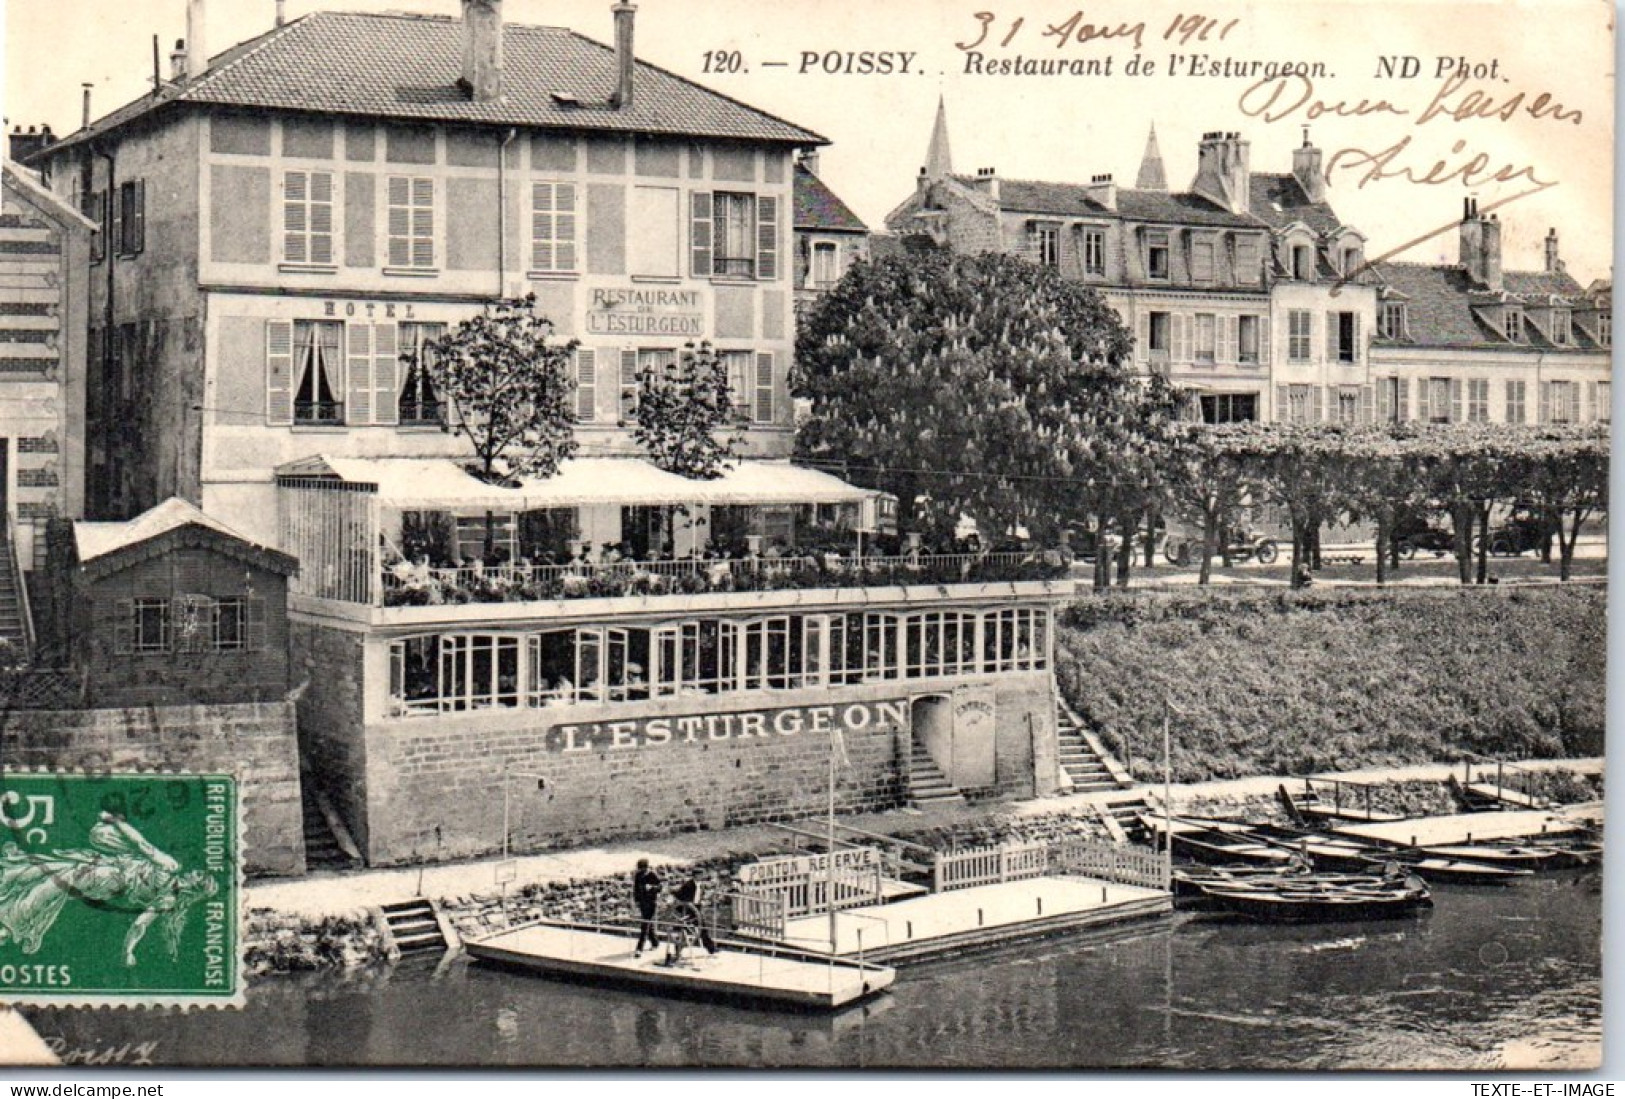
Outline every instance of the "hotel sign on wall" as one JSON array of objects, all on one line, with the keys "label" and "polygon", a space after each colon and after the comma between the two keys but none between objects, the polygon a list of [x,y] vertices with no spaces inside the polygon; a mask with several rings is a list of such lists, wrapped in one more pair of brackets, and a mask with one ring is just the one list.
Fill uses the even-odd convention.
[{"label": "hotel sign on wall", "polygon": [[701,337],[705,334],[704,310],[700,291],[653,287],[629,287],[625,288],[596,288],[592,290],[586,325],[588,334],[605,335]]},{"label": "hotel sign on wall", "polygon": [[768,710],[653,717],[555,726],[549,733],[549,747],[565,753],[625,751],[666,745],[740,741],[752,744],[808,736],[827,737],[835,729],[850,734],[896,729],[908,724],[909,706],[904,700],[790,707]]}]

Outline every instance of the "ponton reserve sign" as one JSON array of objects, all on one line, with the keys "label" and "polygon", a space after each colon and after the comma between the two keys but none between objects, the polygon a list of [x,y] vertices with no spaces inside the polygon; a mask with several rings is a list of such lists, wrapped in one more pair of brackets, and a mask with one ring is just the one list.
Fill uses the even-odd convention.
[{"label": "ponton reserve sign", "polygon": [[879,701],[736,712],[656,717],[554,726],[549,736],[550,746],[565,753],[620,751],[674,744],[731,741],[764,741],[808,735],[828,736],[832,730],[853,733],[897,728],[907,724],[909,707],[906,701]]},{"label": "ponton reserve sign", "polygon": [[590,307],[586,315],[587,333],[595,335],[647,335],[697,337],[705,334],[704,312],[700,291],[645,287],[596,288],[591,291]]}]

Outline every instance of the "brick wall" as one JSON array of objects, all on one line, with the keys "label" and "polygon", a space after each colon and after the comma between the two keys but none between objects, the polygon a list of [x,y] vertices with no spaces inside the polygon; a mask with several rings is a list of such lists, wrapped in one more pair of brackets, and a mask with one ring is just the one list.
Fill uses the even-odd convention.
[{"label": "brick wall", "polygon": [[[289,688],[286,580],[281,575],[198,545],[154,555],[86,585],[83,609],[74,624],[78,654],[89,674],[89,703],[100,706],[169,705],[281,700]],[[116,653],[114,631],[120,601],[147,598],[173,600],[182,595],[204,595],[220,598],[244,596],[250,592],[264,602],[264,644],[257,649],[194,652]]]},{"label": "brick wall", "polygon": [[96,771],[150,768],[199,773],[226,773],[236,776],[244,809],[244,868],[248,873],[272,875],[304,873],[304,853],[293,705],[286,702],[203,706],[173,706],[65,711],[15,711],[7,714],[0,732],[0,750],[7,765]]}]

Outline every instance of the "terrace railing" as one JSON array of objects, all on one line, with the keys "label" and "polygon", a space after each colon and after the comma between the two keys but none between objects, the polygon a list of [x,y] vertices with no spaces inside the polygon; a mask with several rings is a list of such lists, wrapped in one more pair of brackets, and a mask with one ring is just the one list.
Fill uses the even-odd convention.
[{"label": "terrace railing", "polygon": [[1055,842],[1014,843],[993,847],[972,848],[938,854],[934,862],[932,892],[941,892],[997,883],[1024,880],[1052,874],[1075,874],[1099,880],[1158,889],[1169,888],[1164,859],[1155,852],[1084,839]]},{"label": "terrace railing", "polygon": [[380,581],[385,606],[517,602],[613,596],[924,584],[976,583],[1052,579],[1067,576],[1068,564],[1058,553],[1046,551],[973,554],[919,554],[887,557],[834,555],[606,562],[557,565],[506,564],[497,566],[432,567],[403,561],[384,570]]}]

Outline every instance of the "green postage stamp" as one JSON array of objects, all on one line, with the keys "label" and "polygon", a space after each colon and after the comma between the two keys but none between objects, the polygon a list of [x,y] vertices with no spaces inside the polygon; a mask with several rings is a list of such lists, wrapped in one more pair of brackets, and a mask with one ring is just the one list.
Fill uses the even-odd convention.
[{"label": "green postage stamp", "polygon": [[7,772],[0,776],[0,1003],[115,1006],[236,1005],[242,1002],[240,817],[236,781],[227,775],[29,773]]}]

